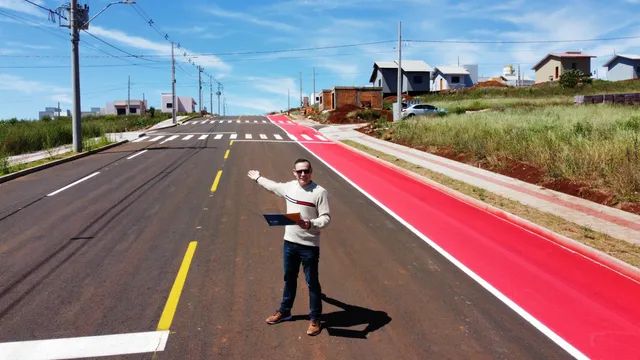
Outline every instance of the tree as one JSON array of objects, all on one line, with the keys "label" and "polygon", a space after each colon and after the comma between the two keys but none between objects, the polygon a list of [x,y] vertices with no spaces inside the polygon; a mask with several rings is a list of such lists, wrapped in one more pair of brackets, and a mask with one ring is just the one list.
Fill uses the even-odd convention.
[{"label": "tree", "polygon": [[152,117],[153,118],[155,114],[156,109],[152,106],[149,109],[150,117]]},{"label": "tree", "polygon": [[559,80],[560,85],[564,88],[574,88],[579,85],[589,84],[593,81],[588,74],[585,74],[581,71],[577,69],[571,69],[563,72]]}]

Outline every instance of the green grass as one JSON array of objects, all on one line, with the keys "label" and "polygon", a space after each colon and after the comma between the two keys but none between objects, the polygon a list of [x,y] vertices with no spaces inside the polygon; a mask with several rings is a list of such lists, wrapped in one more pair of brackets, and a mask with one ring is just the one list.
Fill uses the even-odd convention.
[{"label": "green grass", "polygon": [[557,105],[544,107],[523,107],[506,108],[496,111],[461,114],[450,114],[445,117],[420,118],[395,123],[389,134],[393,141],[426,148],[430,147],[452,149],[458,153],[464,153],[475,159],[497,163],[506,158],[531,164],[544,170],[548,177],[581,181],[612,191],[618,201],[640,201],[640,116],[634,107],[603,105],[586,106]]},{"label": "green grass", "polygon": [[[8,156],[38,151],[72,143],[72,135],[71,120],[65,117],[56,120],[40,121],[14,120],[0,121],[0,158]],[[142,129],[166,119],[164,116],[146,117],[131,115],[129,116],[103,116],[86,118],[82,119],[82,136],[86,139],[100,137],[109,132],[121,132]]]},{"label": "green grass", "polygon": [[594,80],[592,84],[588,84],[574,88],[562,88],[557,82],[540,84],[532,87],[523,87],[517,88],[513,87],[497,88],[472,88],[451,92],[434,93],[418,97],[426,102],[479,99],[488,98],[492,99],[499,98],[550,98],[559,96],[568,97],[572,97],[576,95],[585,95],[611,93],[640,92],[640,80],[635,80],[614,82],[602,80]]},{"label": "green grass", "polygon": [[488,109],[500,111],[516,108],[523,108],[528,109],[532,108],[559,105],[568,105],[573,104],[573,98],[566,96],[558,96],[549,98],[520,98],[516,97],[496,98],[467,99],[457,100],[440,100],[432,101],[429,103],[438,107],[447,109],[448,113],[460,114],[469,111],[476,111]]},{"label": "green grass", "polygon": [[[54,161],[76,155],[74,151],[70,151],[65,153],[55,155],[51,155],[45,158],[31,162],[9,165],[7,157],[0,156],[0,176],[9,174]],[[110,144],[113,143],[108,140],[106,136],[89,139],[83,139],[83,147],[84,151],[91,151]]]}]

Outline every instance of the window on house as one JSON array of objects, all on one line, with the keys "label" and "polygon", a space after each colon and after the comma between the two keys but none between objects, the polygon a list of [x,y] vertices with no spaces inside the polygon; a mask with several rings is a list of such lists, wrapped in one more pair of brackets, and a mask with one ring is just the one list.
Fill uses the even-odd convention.
[{"label": "window on house", "polygon": [[571,64],[571,69],[575,69],[573,70],[577,69],[577,66],[575,62]]},{"label": "window on house", "polygon": [[456,83],[460,83],[460,76],[452,76],[451,79],[451,83],[458,84]]},{"label": "window on house", "polygon": [[172,103],[167,103],[166,106],[168,108],[172,108],[172,106],[173,108]]},{"label": "window on house", "polygon": [[378,82],[378,86],[381,87],[381,79],[379,79]]},{"label": "window on house", "polygon": [[413,82],[416,84],[422,84],[423,82],[423,76],[413,76]]},{"label": "window on house", "polygon": [[640,66],[636,66],[636,72],[635,76],[636,78],[640,77]]},{"label": "window on house", "polygon": [[136,114],[137,112],[137,108],[130,108],[129,111],[130,114]]},{"label": "window on house", "polygon": [[559,77],[559,68],[557,65],[555,68],[555,79],[558,79]]}]

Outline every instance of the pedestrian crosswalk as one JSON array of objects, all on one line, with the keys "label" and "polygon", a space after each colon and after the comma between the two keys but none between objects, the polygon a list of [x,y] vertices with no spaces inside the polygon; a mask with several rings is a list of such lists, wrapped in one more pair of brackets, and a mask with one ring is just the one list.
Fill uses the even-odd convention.
[{"label": "pedestrian crosswalk", "polygon": [[169,134],[145,136],[140,137],[132,141],[133,143],[142,142],[150,142],[164,144],[173,141],[200,140],[210,140],[208,139],[219,140],[225,139],[234,140],[241,139],[247,141],[301,141],[324,142],[331,142],[327,138],[319,134],[302,134],[298,136],[290,134],[287,134],[288,139],[283,139],[283,136],[279,134],[271,134],[261,133],[257,134],[247,133],[240,134],[236,133],[212,133],[208,134],[198,133],[193,134]]},{"label": "pedestrian crosswalk", "polygon": [[[264,120],[243,120],[239,119],[237,120],[193,120],[183,123],[183,125],[195,125],[218,124],[228,124],[235,123],[240,124],[240,123],[263,124],[272,124],[272,121]],[[274,121],[273,123],[280,124],[294,124],[290,121],[279,120],[281,121]]]}]

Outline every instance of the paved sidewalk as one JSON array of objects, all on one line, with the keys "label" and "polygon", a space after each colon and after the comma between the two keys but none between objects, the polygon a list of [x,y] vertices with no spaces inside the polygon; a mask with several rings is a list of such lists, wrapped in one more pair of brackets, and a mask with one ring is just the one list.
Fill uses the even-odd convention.
[{"label": "paved sidewalk", "polygon": [[351,140],[374,149],[391,155],[427,169],[437,172],[454,179],[464,182],[545,212],[558,216],[567,220],[594,230],[628,242],[640,245],[640,216],[583,199],[548,189],[462,163],[404,146],[378,139],[353,130],[361,125],[347,125],[325,126],[305,119],[297,121],[305,125],[312,126],[334,141]]}]

